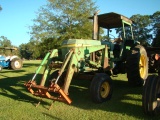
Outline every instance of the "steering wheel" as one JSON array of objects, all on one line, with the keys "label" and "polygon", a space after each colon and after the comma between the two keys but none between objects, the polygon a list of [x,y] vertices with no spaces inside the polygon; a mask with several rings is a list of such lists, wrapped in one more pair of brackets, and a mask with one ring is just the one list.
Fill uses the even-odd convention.
[{"label": "steering wheel", "polygon": [[114,42],[115,38],[115,36],[111,34],[110,33],[108,38],[108,36],[104,36],[103,41],[105,41]]}]

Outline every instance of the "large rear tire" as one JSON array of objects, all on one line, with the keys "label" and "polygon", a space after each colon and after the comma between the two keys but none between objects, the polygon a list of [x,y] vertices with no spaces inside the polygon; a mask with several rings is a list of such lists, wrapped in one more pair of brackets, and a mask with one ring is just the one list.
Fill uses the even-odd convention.
[{"label": "large rear tire", "polygon": [[127,57],[126,65],[127,71],[127,76],[129,84],[133,86],[142,86],[144,82],[148,76],[148,59],[146,51],[143,46],[139,45],[135,46],[132,50],[131,49]]},{"label": "large rear tire", "polygon": [[101,103],[111,99],[112,94],[113,90],[112,81],[110,77],[111,76],[106,75],[108,74],[102,73],[97,73],[92,80],[90,87],[90,92],[92,101],[96,103]]},{"label": "large rear tire", "polygon": [[16,70],[21,69],[23,65],[22,60],[19,58],[16,58],[12,59],[12,60],[10,64],[11,69]]},{"label": "large rear tire", "polygon": [[142,106],[145,113],[149,115],[153,115],[160,114],[160,77],[155,75],[150,75],[147,79],[144,86],[143,90],[142,99]]}]

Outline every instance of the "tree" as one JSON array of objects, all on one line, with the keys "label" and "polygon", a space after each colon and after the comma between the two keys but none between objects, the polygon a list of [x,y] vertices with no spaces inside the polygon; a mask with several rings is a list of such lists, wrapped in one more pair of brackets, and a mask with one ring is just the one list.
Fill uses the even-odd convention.
[{"label": "tree", "polygon": [[152,20],[153,32],[153,33],[155,37],[153,40],[152,45],[152,46],[157,47],[159,47],[160,45],[160,11],[155,12],[153,15],[150,16]]},{"label": "tree", "polygon": [[155,47],[160,47],[160,28],[159,30],[158,28],[157,33],[154,39],[153,38],[152,46]]},{"label": "tree", "polygon": [[0,6],[0,12],[2,9],[1,4]]},{"label": "tree", "polygon": [[41,57],[44,56],[47,51],[57,47],[60,46],[61,42],[64,40],[72,38],[78,38],[76,39],[86,38],[91,39],[92,37],[92,22],[87,18],[91,16],[92,16],[95,11],[96,11],[96,7],[94,6],[94,2],[91,1],[93,0],[77,0],[73,1],[69,0],[60,0],[62,1],[56,0],[49,0],[48,4],[45,6],[41,7],[41,9],[39,10],[37,18],[33,20],[35,24],[31,27],[32,31],[31,30],[32,41],[36,41],[38,50],[36,51],[40,51]]},{"label": "tree", "polygon": [[0,46],[3,47],[12,47],[11,41],[6,37],[5,36],[1,36],[0,39]]},{"label": "tree", "polygon": [[[16,47],[12,45],[10,40],[6,37],[5,36],[1,36],[0,39],[0,47],[3,47],[1,48],[6,47]],[[10,54],[15,55],[13,54],[18,55],[19,54],[19,50],[12,51],[8,50],[1,49],[0,52],[0,54],[8,55],[12,55]]]},{"label": "tree", "polygon": [[59,47],[61,45],[57,44],[56,39],[57,38],[45,38],[47,39],[43,40],[43,42],[41,42],[38,46],[38,47],[40,51],[39,52],[41,53],[39,57],[42,58],[44,57],[47,52],[53,49],[55,49]]},{"label": "tree", "polygon": [[134,21],[133,28],[134,35],[135,39],[139,41],[142,45],[146,45],[150,44],[152,39],[151,30],[152,30],[150,26],[151,24],[151,20],[149,15],[144,15],[136,14],[138,15],[133,15],[130,19]]},{"label": "tree", "polygon": [[75,1],[69,0],[49,0],[48,4],[45,6],[41,7],[41,8],[38,13],[38,15],[36,19],[34,19],[34,24],[31,28],[31,32],[32,40],[38,41],[39,43],[39,47],[40,45],[42,50],[46,49],[46,41],[51,42],[49,48],[52,49],[56,46],[53,44],[60,45],[62,41],[68,39],[73,38],[82,39],[80,38],[87,39],[91,39],[92,37],[92,21],[91,21],[87,18],[93,15],[93,14],[96,10],[95,3],[90,0],[73,0]]},{"label": "tree", "polygon": [[26,44],[22,44],[19,46],[21,57],[27,59],[35,59],[39,57],[40,55],[40,51],[38,51],[39,49],[38,50],[38,45],[36,45],[35,41],[31,41]]}]

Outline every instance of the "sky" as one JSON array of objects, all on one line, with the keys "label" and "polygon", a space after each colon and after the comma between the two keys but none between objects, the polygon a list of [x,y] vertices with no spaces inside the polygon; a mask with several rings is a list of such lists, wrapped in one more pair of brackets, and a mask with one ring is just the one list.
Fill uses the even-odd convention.
[{"label": "sky", "polygon": [[[30,39],[30,35],[29,33],[30,31],[29,26],[31,26],[34,24],[33,19],[35,19],[38,11],[40,7],[47,4],[47,0],[0,0],[0,4],[2,8],[2,11],[0,11],[0,36],[4,36],[8,38],[14,46],[18,46],[23,43],[28,43]],[[96,0],[96,7],[97,5],[100,11],[99,15],[100,14],[111,12],[115,12],[126,16],[129,17],[136,14],[147,15],[151,15],[157,11],[160,11],[160,0]]]}]

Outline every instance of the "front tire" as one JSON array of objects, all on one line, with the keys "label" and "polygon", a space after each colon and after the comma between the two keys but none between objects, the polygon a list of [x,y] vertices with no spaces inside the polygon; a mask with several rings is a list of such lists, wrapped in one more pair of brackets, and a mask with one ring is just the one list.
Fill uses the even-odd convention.
[{"label": "front tire", "polygon": [[139,45],[136,46],[131,50],[127,57],[126,65],[127,71],[127,75],[129,84],[133,86],[142,86],[148,75],[148,59],[146,51],[143,46]]},{"label": "front tire", "polygon": [[144,86],[143,90],[142,99],[142,106],[145,113],[145,114],[152,115],[160,114],[160,77],[155,75],[150,75],[147,79]]},{"label": "front tire", "polygon": [[112,81],[111,79],[107,74],[103,73],[99,73],[97,74],[96,74],[92,80],[90,87],[90,92],[92,101],[96,103],[101,103],[111,99],[112,94],[113,90]]}]

